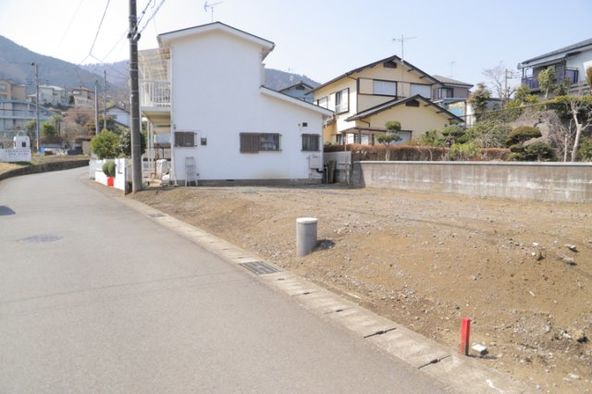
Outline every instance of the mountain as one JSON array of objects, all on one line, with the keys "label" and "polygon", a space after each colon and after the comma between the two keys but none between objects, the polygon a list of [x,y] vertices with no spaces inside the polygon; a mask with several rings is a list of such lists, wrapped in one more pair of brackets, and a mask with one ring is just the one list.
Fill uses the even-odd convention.
[{"label": "mountain", "polygon": [[[116,101],[127,100],[129,96],[128,87],[128,66],[129,62],[125,60],[113,63],[78,65],[55,58],[39,54],[31,51],[0,35],[0,79],[10,79],[16,82],[26,84],[29,94],[33,91],[34,72],[31,63],[37,63],[39,67],[39,79],[41,84],[57,85],[70,89],[82,86],[92,89],[97,79],[101,87],[106,70],[108,86],[107,93]],[[274,69],[265,69],[265,85],[271,89],[280,90],[301,81],[315,87],[319,85],[319,83],[305,76]]]},{"label": "mountain", "polygon": [[13,80],[18,83],[26,84],[28,92],[33,92],[34,69],[30,64],[35,63],[39,65],[39,79],[41,84],[48,84],[71,88],[82,86],[92,88],[98,76],[71,63],[58,59],[49,56],[45,56],[31,51],[0,35],[0,78]]},{"label": "mountain", "polygon": [[284,88],[295,84],[301,81],[304,82],[313,87],[317,87],[321,84],[309,78],[305,75],[300,75],[274,69],[265,69],[265,85],[270,88],[276,90],[280,90]]}]

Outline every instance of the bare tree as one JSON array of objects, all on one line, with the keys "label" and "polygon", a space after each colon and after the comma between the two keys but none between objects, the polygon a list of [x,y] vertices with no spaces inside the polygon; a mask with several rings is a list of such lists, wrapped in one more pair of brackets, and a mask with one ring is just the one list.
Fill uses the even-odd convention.
[{"label": "bare tree", "polygon": [[576,161],[578,149],[582,131],[592,126],[592,115],[591,104],[589,101],[585,100],[578,96],[567,96],[565,99],[565,103],[568,112],[572,118],[570,123],[572,123],[575,129],[575,133],[572,151],[571,152],[571,162]]},{"label": "bare tree", "polygon": [[515,92],[517,88],[508,86],[508,79],[513,78],[513,73],[505,67],[505,66],[501,61],[497,66],[488,69],[484,69],[482,73],[488,80],[488,83],[491,89],[504,103],[508,101]]}]

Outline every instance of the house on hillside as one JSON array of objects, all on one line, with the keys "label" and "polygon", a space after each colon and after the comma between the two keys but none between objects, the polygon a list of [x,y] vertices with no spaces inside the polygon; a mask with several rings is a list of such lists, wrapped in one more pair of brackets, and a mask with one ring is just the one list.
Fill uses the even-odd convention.
[{"label": "house on hillside", "polygon": [[323,134],[325,143],[349,143],[374,144],[376,135],[385,133],[385,123],[392,120],[400,121],[402,128],[401,134],[402,139],[399,143],[418,138],[427,130],[443,128],[451,123],[462,123],[463,119],[434,102],[434,97],[439,97],[450,92],[447,88],[452,89],[453,95],[455,87],[446,84],[397,56],[391,56],[355,69],[345,73],[314,89],[313,91],[315,103],[320,106],[334,111],[336,115],[325,124]]},{"label": "house on hillside", "polygon": [[264,60],[274,48],[275,43],[219,22],[207,24],[158,35],[159,48],[140,52],[140,95],[142,116],[148,120],[148,127],[155,140],[168,138],[171,145],[172,179],[181,182],[198,178],[199,182],[236,180],[245,181],[320,182],[322,169],[322,142],[321,137],[323,122],[332,115],[332,111],[264,87]]},{"label": "house on hillside", "polygon": [[298,83],[291,85],[279,90],[279,92],[295,98],[309,102],[313,103],[313,96],[311,93],[314,87],[300,80]]},{"label": "house on hillside", "polygon": [[474,85],[447,77],[438,75],[434,75],[435,78],[442,83],[442,85],[434,88],[433,96],[433,101],[457,116],[463,119],[467,123],[466,119],[468,111],[467,104],[471,89]]},{"label": "house on hillside", "polygon": [[73,105],[75,108],[88,109],[94,109],[95,105],[94,91],[84,87],[80,87],[78,88],[72,89],[70,96],[70,100],[69,104]]},{"label": "house on hillside", "polygon": [[107,107],[105,110],[107,117],[111,117],[115,123],[127,128],[130,128],[130,112],[121,106],[117,105],[112,105],[114,106]]},{"label": "house on hillside", "polygon": [[585,40],[523,61],[516,66],[522,71],[522,84],[527,86],[534,93],[542,93],[539,87],[538,76],[541,71],[549,67],[554,67],[554,78],[556,83],[566,81],[570,84],[569,94],[589,94],[590,88],[586,81],[586,69],[592,68],[592,38]]},{"label": "house on hillside", "polygon": [[[68,105],[68,99],[66,89],[58,86],[50,85],[39,85],[39,97],[40,105],[48,105],[53,107],[58,106],[64,106]],[[36,100],[36,93],[28,95],[28,99],[34,103]]]},{"label": "house on hillside", "polygon": [[[0,144],[6,146],[10,145],[14,137],[21,132],[25,132],[27,125],[30,121],[36,120],[36,104],[29,101],[27,99],[25,86],[9,80],[0,80]],[[53,113],[40,106],[39,110],[40,122],[48,120]]]}]

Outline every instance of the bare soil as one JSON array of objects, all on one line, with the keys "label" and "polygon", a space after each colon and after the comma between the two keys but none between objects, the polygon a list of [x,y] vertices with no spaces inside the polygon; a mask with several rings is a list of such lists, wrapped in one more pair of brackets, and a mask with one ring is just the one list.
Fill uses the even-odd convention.
[{"label": "bare soil", "polygon": [[[450,194],[423,193],[377,189],[350,189],[335,187],[201,187],[150,190],[137,194],[135,198],[250,250],[274,263],[355,300],[364,306],[451,347],[458,347],[461,317],[472,317],[472,342],[486,345],[491,353],[482,362],[550,392],[591,392],[592,386],[592,204],[551,203],[470,197]],[[295,256],[295,218],[304,216],[319,217],[319,249],[302,259]]]}]

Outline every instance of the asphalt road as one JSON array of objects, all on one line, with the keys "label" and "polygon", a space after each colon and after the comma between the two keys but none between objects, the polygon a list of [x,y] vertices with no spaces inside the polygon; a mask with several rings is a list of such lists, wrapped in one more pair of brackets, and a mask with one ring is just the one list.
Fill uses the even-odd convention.
[{"label": "asphalt road", "polygon": [[92,187],[84,180],[85,168],[67,171],[25,176],[0,182],[0,393],[127,392],[305,392],[309,393],[438,392],[441,386],[418,371],[370,346],[361,339],[303,309],[286,295],[275,292],[241,269],[209,253],[182,237],[162,227]]}]

